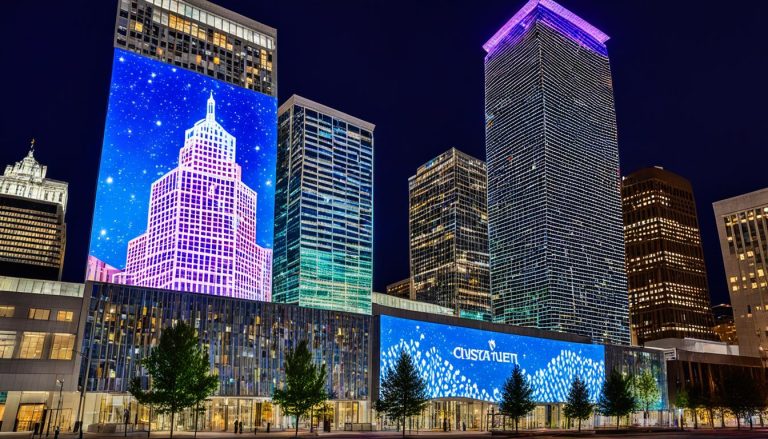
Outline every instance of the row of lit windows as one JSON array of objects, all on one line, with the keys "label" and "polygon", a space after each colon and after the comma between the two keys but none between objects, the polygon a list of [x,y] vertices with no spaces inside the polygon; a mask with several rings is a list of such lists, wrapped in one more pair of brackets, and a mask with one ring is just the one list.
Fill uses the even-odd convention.
[{"label": "row of lit windows", "polygon": [[[37,308],[30,308],[28,314],[28,319],[39,320],[50,320],[51,309]],[[74,311],[60,310],[56,314],[55,321],[72,322],[74,314]],[[7,318],[14,317],[15,307],[6,305],[0,305],[0,317],[5,317]]]},{"label": "row of lit windows", "polygon": [[[0,331],[0,359],[10,359],[14,358],[23,359],[42,359],[46,338],[48,334],[44,332],[23,332],[21,338],[21,342],[18,346],[18,355],[14,357],[17,345],[17,333],[14,331]],[[76,335],[72,334],[53,333],[52,340],[48,358],[54,360],[71,360],[75,343]]]}]

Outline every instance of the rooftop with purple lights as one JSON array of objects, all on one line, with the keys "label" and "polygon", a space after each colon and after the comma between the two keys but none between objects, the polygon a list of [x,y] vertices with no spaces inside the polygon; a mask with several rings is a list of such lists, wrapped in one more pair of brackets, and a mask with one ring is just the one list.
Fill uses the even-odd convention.
[{"label": "rooftop with purple lights", "polygon": [[543,8],[565,20],[592,38],[598,43],[603,44],[610,38],[604,33],[564,7],[551,0],[530,0],[503,26],[482,46],[484,50],[489,53],[517,26],[521,24],[523,20],[531,14],[537,11],[537,8]]}]

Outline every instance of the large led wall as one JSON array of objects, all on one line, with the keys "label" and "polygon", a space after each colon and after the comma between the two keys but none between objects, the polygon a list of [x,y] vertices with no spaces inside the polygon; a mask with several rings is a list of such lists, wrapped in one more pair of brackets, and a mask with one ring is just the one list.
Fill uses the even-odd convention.
[{"label": "large led wall", "polygon": [[100,167],[86,278],[93,280],[268,301],[271,297],[271,274],[276,146],[276,98],[239,87],[116,48],[114,55],[111,88]]},{"label": "large led wall", "polygon": [[381,376],[394,365],[402,350],[409,353],[413,358],[422,377],[427,381],[429,398],[466,398],[494,402],[499,401],[504,382],[510,375],[514,364],[518,363],[533,388],[535,401],[543,403],[565,401],[572,380],[577,375],[586,382],[592,401],[597,399],[605,377],[605,358],[604,347],[600,345],[577,343],[488,331],[451,325],[432,323],[382,315],[380,322]]}]

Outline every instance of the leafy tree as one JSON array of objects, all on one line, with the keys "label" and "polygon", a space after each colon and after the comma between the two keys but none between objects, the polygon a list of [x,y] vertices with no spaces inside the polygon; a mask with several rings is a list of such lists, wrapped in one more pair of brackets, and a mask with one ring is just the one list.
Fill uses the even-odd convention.
[{"label": "leafy tree", "polygon": [[725,375],[723,381],[724,391],[721,396],[724,407],[736,417],[737,421],[737,428],[740,429],[741,425],[741,419],[751,417],[759,403],[757,393],[755,389],[754,383],[749,377],[738,373],[732,372]]},{"label": "leafy tree", "polygon": [[524,376],[518,364],[515,364],[511,375],[504,383],[502,396],[499,405],[499,411],[503,414],[512,417],[515,423],[515,432],[518,433],[518,427],[520,418],[524,416],[535,408],[536,405],[533,399],[533,389],[530,384]]},{"label": "leafy tree", "polygon": [[213,393],[218,385],[218,377],[210,374],[208,358],[199,345],[195,329],[180,320],[175,326],[163,329],[159,343],[142,362],[149,375],[148,390],[143,389],[140,378],[134,378],[129,386],[129,390],[140,403],[149,405],[161,413],[170,413],[171,417],[170,437],[173,437],[175,414],[184,409],[197,405]]},{"label": "leafy tree", "polygon": [[618,430],[620,417],[629,415],[635,409],[635,401],[632,394],[631,385],[633,380],[631,375],[625,377],[618,371],[614,369],[605,380],[597,405],[599,410],[603,415],[616,417],[617,425]]},{"label": "leafy tree", "polygon": [[406,427],[406,419],[422,412],[428,403],[429,399],[427,393],[426,382],[420,377],[411,357],[408,353],[402,350],[394,368],[388,368],[384,373],[381,384],[380,398],[373,405],[379,413],[385,413],[392,419],[402,419],[403,427],[403,437],[405,437]]},{"label": "leafy tree", "polygon": [[[690,400],[688,392],[685,388],[681,388],[676,394],[675,403],[675,407],[682,409],[689,408]],[[684,428],[684,416],[681,415],[680,420],[680,429],[683,430]]]},{"label": "leafy tree", "polygon": [[661,393],[654,375],[650,370],[646,369],[645,371],[635,377],[635,383],[634,387],[635,391],[635,396],[640,407],[642,407],[644,411],[644,426],[646,424],[649,413],[650,407],[660,399]]},{"label": "leafy tree", "polygon": [[296,422],[295,436],[298,436],[300,418],[305,415],[314,407],[327,399],[327,393],[325,387],[327,372],[324,364],[319,366],[312,363],[312,355],[308,348],[307,340],[301,340],[295,349],[286,353],[285,370],[285,383],[282,389],[276,389],[273,393],[273,401],[282,407],[283,411],[290,416],[295,416]]},{"label": "leafy tree", "polygon": [[582,420],[586,420],[591,416],[594,406],[589,399],[589,393],[586,384],[577,375],[571,384],[571,385],[564,408],[564,414],[570,419],[578,419],[578,430],[580,433]]}]

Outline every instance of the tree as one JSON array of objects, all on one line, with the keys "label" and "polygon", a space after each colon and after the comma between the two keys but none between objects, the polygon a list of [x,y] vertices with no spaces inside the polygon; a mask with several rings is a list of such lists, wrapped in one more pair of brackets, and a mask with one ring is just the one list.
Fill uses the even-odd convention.
[{"label": "tree", "polygon": [[197,405],[215,392],[218,385],[218,377],[210,374],[208,358],[199,345],[195,329],[180,320],[175,326],[163,329],[159,343],[141,363],[149,374],[148,389],[144,389],[138,376],[130,383],[129,390],[140,403],[147,404],[161,413],[170,413],[171,417],[170,437],[172,438],[175,424],[175,414],[184,409]]},{"label": "tree", "polygon": [[515,364],[511,374],[504,383],[502,395],[499,404],[499,411],[503,414],[512,417],[515,423],[515,432],[518,433],[518,427],[520,418],[524,416],[535,408],[536,405],[533,399],[533,389],[530,384],[524,376],[518,364]]},{"label": "tree", "polygon": [[603,384],[602,390],[597,405],[600,411],[603,415],[616,417],[617,425],[618,430],[620,417],[628,415],[635,409],[635,401],[632,395],[631,387],[632,379],[631,375],[625,377],[615,369],[613,369]]},{"label": "tree", "polygon": [[635,377],[635,395],[637,402],[644,411],[644,425],[646,425],[648,415],[651,406],[657,402],[661,398],[661,393],[656,381],[656,378],[650,370],[646,369],[645,371]]},{"label": "tree", "polygon": [[742,418],[749,418],[751,428],[751,416],[764,408],[764,397],[761,385],[758,384],[747,374],[731,371],[725,374],[723,381],[723,391],[721,395],[722,401],[725,408],[732,413],[737,420],[737,428],[740,429]]},{"label": "tree", "polygon": [[415,365],[410,355],[402,350],[400,355],[395,365],[385,371],[381,383],[381,389],[379,398],[374,404],[375,409],[381,413],[386,413],[390,418],[402,420],[403,426],[403,438],[406,431],[406,419],[411,416],[417,415],[423,411],[429,401],[426,383],[423,378],[419,376]]},{"label": "tree", "polygon": [[285,367],[285,382],[282,389],[276,389],[273,394],[273,401],[282,407],[283,411],[290,416],[295,416],[296,422],[295,436],[298,436],[300,418],[304,416],[315,406],[326,400],[328,395],[325,388],[327,374],[325,365],[315,365],[312,361],[312,354],[309,350],[307,340],[301,340],[296,348],[286,354]]},{"label": "tree", "polygon": [[[690,400],[688,392],[685,388],[681,388],[676,395],[675,402],[675,406],[680,409],[688,408],[690,404]],[[684,417],[681,413],[680,422],[680,427],[681,431],[684,430]]]},{"label": "tree", "polygon": [[571,384],[571,385],[564,408],[564,413],[568,419],[578,419],[578,430],[580,433],[582,420],[586,420],[591,416],[594,406],[589,399],[589,393],[586,384],[577,375]]}]

